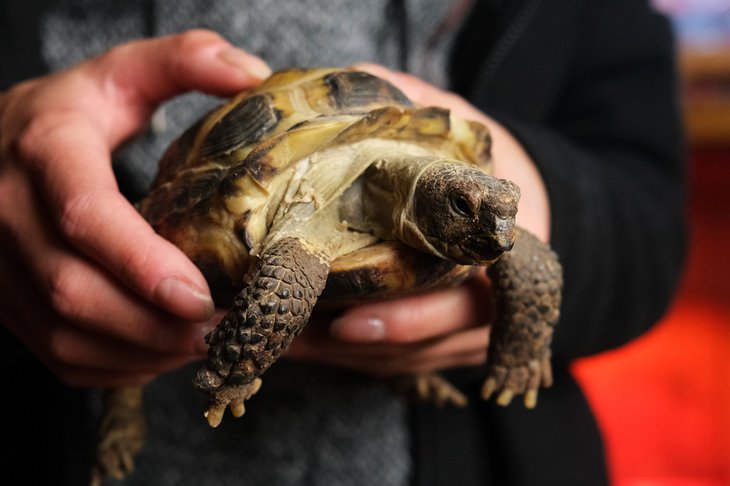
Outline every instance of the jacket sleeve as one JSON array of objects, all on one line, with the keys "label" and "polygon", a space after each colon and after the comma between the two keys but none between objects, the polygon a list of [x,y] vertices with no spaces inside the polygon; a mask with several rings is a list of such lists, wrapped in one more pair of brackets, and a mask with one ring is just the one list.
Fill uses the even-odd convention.
[{"label": "jacket sleeve", "polygon": [[561,58],[562,75],[554,75],[545,83],[554,94],[542,115],[530,117],[505,107],[495,115],[518,138],[537,164],[547,187],[551,208],[551,243],[562,261],[565,275],[564,300],[553,349],[556,360],[566,360],[610,349],[637,337],[661,317],[671,301],[680,274],[685,247],[684,203],[685,183],[684,152],[680,119],[677,106],[674,58],[671,34],[667,21],[640,2],[624,0],[595,1],[582,3],[582,14],[574,16],[576,34],[565,42],[569,53]]}]

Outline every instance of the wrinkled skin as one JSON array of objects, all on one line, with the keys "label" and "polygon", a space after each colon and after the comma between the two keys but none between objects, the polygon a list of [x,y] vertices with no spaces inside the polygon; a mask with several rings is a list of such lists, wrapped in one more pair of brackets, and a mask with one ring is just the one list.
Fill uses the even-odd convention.
[{"label": "wrinkled skin", "polygon": [[514,224],[520,192],[518,187],[512,182],[494,178],[468,166],[448,166],[426,172],[419,180],[414,196],[414,209],[416,222],[426,236],[429,242],[450,259],[463,264],[484,264],[492,261],[511,249],[514,243]]}]

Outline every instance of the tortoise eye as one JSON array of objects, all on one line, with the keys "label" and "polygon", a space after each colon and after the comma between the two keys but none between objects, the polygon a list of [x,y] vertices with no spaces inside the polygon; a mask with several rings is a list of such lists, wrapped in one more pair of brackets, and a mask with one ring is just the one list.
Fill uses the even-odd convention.
[{"label": "tortoise eye", "polygon": [[467,199],[462,196],[458,195],[452,195],[450,198],[450,204],[452,209],[458,214],[465,217],[473,217],[473,210]]}]

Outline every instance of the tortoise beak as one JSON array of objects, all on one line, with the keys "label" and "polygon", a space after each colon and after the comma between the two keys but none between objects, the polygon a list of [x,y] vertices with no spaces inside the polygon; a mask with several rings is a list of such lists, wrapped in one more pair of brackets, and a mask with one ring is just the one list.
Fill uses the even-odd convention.
[{"label": "tortoise beak", "polygon": [[452,256],[458,263],[465,264],[475,264],[479,265],[488,264],[494,261],[505,253],[510,251],[514,244],[514,231],[512,228],[510,231],[493,234],[488,237],[471,240],[469,245],[457,245],[465,257],[460,260],[454,257],[452,252]]},{"label": "tortoise beak", "polygon": [[446,254],[457,263],[483,265],[492,263],[506,252],[511,250],[515,242],[515,221],[513,216],[507,216],[489,215],[489,222],[484,225],[475,226],[470,235],[463,235],[461,240],[449,243]]},{"label": "tortoise beak", "polygon": [[504,218],[497,216],[494,222],[494,233],[496,246],[503,252],[509,252],[513,247],[515,239],[514,222],[514,218]]},{"label": "tortoise beak", "polygon": [[502,253],[509,252],[513,247],[514,243],[514,239],[513,235],[506,237],[501,237],[496,240],[498,247]]}]

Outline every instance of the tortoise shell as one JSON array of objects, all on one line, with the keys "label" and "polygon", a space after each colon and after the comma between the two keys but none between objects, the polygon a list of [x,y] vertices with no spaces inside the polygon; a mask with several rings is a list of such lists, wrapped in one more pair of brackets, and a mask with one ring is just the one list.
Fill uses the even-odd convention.
[{"label": "tortoise shell", "polygon": [[[287,203],[287,185],[296,174],[303,171],[302,162],[315,154],[376,139],[394,144],[401,150],[459,160],[491,173],[489,133],[482,124],[451,117],[448,110],[433,107],[421,108],[414,106],[404,94],[387,82],[364,72],[338,69],[294,69],[275,73],[256,89],[246,91],[209,113],[183,133],[164,154],[151,193],[140,203],[140,211],[157,232],[181,248],[204,273],[218,305],[227,305],[239,290],[252,259],[275,220],[280,206]],[[384,241],[375,238],[365,246],[338,256],[332,264],[322,300],[339,302],[396,296],[457,282],[467,276],[470,268],[411,248],[398,241]],[[313,196],[324,201],[340,196],[367,167],[354,162],[333,175],[331,165],[305,169],[312,184]]]}]

